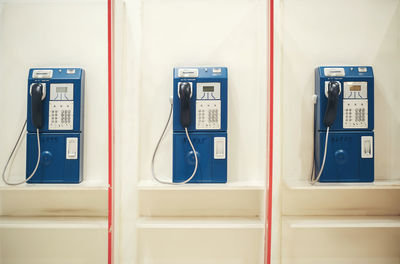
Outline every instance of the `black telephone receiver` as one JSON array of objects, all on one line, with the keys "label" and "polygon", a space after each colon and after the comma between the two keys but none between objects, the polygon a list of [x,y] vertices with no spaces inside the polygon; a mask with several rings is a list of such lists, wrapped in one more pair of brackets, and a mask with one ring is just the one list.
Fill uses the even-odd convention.
[{"label": "black telephone receiver", "polygon": [[43,106],[42,101],[44,98],[44,88],[43,84],[39,83],[34,83],[33,85],[32,83],[30,94],[31,92],[31,116],[33,125],[38,129],[42,128],[43,126],[44,121],[43,112]]},{"label": "black telephone receiver", "polygon": [[340,83],[336,81],[331,81],[328,83],[328,87],[327,94],[328,100],[323,122],[326,127],[330,127],[334,122],[336,118],[337,112],[337,107],[339,99],[340,89]]},{"label": "black telephone receiver", "polygon": [[181,125],[185,128],[189,127],[189,126],[191,122],[190,101],[191,93],[191,87],[190,83],[186,82],[180,82],[179,85],[178,92],[180,100],[180,119]]}]

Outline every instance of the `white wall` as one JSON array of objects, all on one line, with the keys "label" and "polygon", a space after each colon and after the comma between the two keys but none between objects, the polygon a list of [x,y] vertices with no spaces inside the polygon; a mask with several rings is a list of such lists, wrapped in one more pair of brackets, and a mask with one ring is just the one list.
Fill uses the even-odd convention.
[{"label": "white wall", "polygon": [[[266,182],[266,155],[267,89],[266,85],[267,47],[266,1],[262,0],[200,0],[175,0],[171,1],[151,0],[117,1],[116,50],[118,64],[116,66],[116,197],[116,221],[118,231],[116,235],[116,259],[121,263],[164,263],[189,262],[194,259],[187,253],[179,255],[176,249],[188,245],[188,252],[193,252],[192,244],[197,248],[208,243],[197,226],[188,231],[185,226],[180,230],[179,237],[168,245],[171,253],[166,253],[165,247],[159,248],[158,243],[168,243],[171,234],[175,233],[173,229],[137,230],[138,217],[173,216],[184,223],[187,216],[196,217],[201,221],[206,218],[224,215],[228,224],[232,215],[249,217],[262,227],[248,235],[242,229],[230,230],[231,236],[226,234],[226,230],[207,231],[211,239],[238,248],[238,263],[262,263],[263,259],[264,194]],[[172,93],[172,75],[174,66],[228,66],[229,115],[228,120],[228,184],[220,187],[200,186],[160,186],[155,184],[150,173],[150,164],[153,151],[168,116],[169,108],[169,97]],[[172,163],[172,130],[170,126],[167,136],[159,150],[156,162],[156,171],[165,179],[171,179]],[[209,259],[204,253],[196,256],[197,261],[232,263],[228,246],[221,248],[221,252],[210,249]],[[215,197],[223,197],[219,202],[212,204]],[[249,182],[254,182],[251,187],[245,185]],[[229,241],[235,236],[239,241]],[[239,204],[234,202],[243,198]],[[236,197],[233,202],[229,197]]]},{"label": "white wall", "polygon": [[[141,68],[140,75],[136,76],[140,81],[138,97],[139,115],[143,117],[139,123],[139,154],[141,158],[140,169],[140,179],[150,179],[150,162],[155,145],[168,116],[169,106],[168,98],[172,93],[172,67],[197,65],[228,66],[228,95],[229,99],[228,114],[228,181],[265,180],[266,138],[266,44],[265,3],[259,0],[213,1],[171,1],[147,0],[142,3]],[[156,170],[165,177],[171,177],[172,165],[171,155],[172,143],[171,132],[159,150]]]},{"label": "white wall", "polygon": [[[0,263],[16,264],[25,263],[107,263],[107,203],[108,147],[107,73],[107,0],[72,1],[10,0],[0,2],[0,122],[2,126],[0,141],[0,165],[1,173],[26,117],[26,101],[28,73],[29,68],[38,67],[81,67],[86,70],[84,142],[84,180],[81,184],[71,185],[52,185],[42,184],[11,187],[0,181]],[[25,178],[25,139],[21,143],[9,174],[10,181],[16,182]]]},{"label": "white wall", "polygon": [[[54,3],[3,3],[0,21],[0,90],[3,94],[0,98],[1,111],[0,116],[0,122],[7,125],[3,127],[0,142],[0,166],[3,167],[16,140],[26,117],[26,97],[28,73],[29,68],[36,67],[81,67],[86,69],[84,143],[84,180],[94,182],[105,185],[107,181],[107,122],[108,118],[107,105],[107,16],[106,1],[89,3],[66,2]],[[25,140],[21,145],[9,175],[12,181],[22,180],[25,176]]]},{"label": "white wall", "polygon": [[396,110],[400,97],[400,93],[397,88],[400,81],[400,61],[399,41],[400,35],[400,9],[398,0],[345,0],[331,1],[309,0],[302,1],[288,0],[280,0],[282,15],[282,26],[279,38],[282,44],[282,67],[281,71],[282,117],[282,151],[283,163],[291,166],[284,166],[282,172],[285,178],[308,179],[312,164],[313,108],[311,97],[314,91],[314,69],[321,65],[373,65],[375,80],[375,174],[376,180],[391,179],[400,180],[400,167],[399,158],[400,140],[398,136],[400,132],[400,112]]},{"label": "white wall", "polygon": [[[399,218],[400,206],[400,191],[399,156],[400,112],[396,109],[400,98],[398,90],[400,63],[400,0],[339,0],[335,1],[323,0],[276,0],[275,5],[275,45],[275,63],[274,130],[275,134],[274,149],[274,192],[276,196],[273,209],[274,221],[271,226],[275,230],[273,238],[273,263],[398,263],[400,258],[399,243]],[[375,174],[376,182],[372,184],[318,184],[312,187],[307,181],[311,173],[313,145],[313,112],[312,95],[314,91],[314,69],[322,65],[373,65],[375,76]]]}]

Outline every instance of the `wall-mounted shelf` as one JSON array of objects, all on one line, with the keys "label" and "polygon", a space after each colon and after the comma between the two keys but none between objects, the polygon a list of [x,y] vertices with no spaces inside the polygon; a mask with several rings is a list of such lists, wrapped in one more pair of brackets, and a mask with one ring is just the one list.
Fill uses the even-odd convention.
[{"label": "wall-mounted shelf", "polygon": [[[190,216],[197,217],[206,217],[210,216],[223,217],[237,216],[252,217],[263,215],[265,194],[263,190],[246,189],[233,191],[230,189],[204,189],[204,187],[188,186],[172,186],[172,189],[167,188],[168,191],[160,191],[160,189],[153,190],[139,191],[138,196],[138,212],[140,216],[179,216],[186,217]],[[185,189],[178,189],[181,187]]]},{"label": "wall-mounted shelf", "polygon": [[107,186],[100,182],[91,181],[85,182],[85,181],[80,184],[59,184],[26,184],[18,186],[0,186],[0,215],[27,216],[79,216],[107,216]]},{"label": "wall-mounted shelf", "polygon": [[265,226],[264,222],[260,218],[254,217],[140,217],[137,221],[137,228],[144,229],[263,229]]},{"label": "wall-mounted shelf", "polygon": [[282,211],[284,215],[379,215],[390,215],[392,216],[400,214],[400,181],[395,180],[391,181],[376,181],[372,183],[317,183],[313,186],[307,181],[303,181],[292,179],[285,179],[282,187]]},{"label": "wall-mounted shelf", "polygon": [[389,228],[400,229],[400,217],[391,217],[387,216],[383,217],[369,216],[353,216],[349,217],[341,216],[328,216],[324,217],[285,217],[288,219],[286,221],[290,228],[313,229],[328,229],[351,228],[349,229],[358,228]]},{"label": "wall-mounted shelf", "polygon": [[321,189],[330,190],[351,190],[355,189],[360,190],[400,190],[400,180],[377,180],[371,183],[315,183],[313,186],[310,182],[305,180],[303,181],[295,179],[288,179],[288,178],[284,180],[286,187],[292,190],[323,190]]},{"label": "wall-mounted shelf", "polygon": [[0,216],[0,229],[107,229],[107,217],[16,217]]},{"label": "wall-mounted shelf", "polygon": [[193,184],[175,185],[161,184],[155,181],[145,180],[141,180],[138,185],[139,190],[166,190],[170,191],[187,190],[196,190],[200,191],[205,190],[205,191],[218,190],[223,190],[221,191],[230,190],[248,190],[265,191],[265,184],[262,182],[240,181],[232,182],[228,182],[224,184]]},{"label": "wall-mounted shelf", "polygon": [[83,180],[80,184],[24,184],[16,186],[0,185],[0,192],[5,191],[107,191],[109,185],[104,182],[91,180],[87,181]]}]

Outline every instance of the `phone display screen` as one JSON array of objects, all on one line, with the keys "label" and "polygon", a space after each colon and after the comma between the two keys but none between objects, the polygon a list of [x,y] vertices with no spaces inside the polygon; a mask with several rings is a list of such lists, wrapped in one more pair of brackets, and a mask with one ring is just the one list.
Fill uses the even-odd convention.
[{"label": "phone display screen", "polygon": [[51,83],[50,86],[50,100],[65,101],[73,101],[74,99],[74,84],[72,83]]},{"label": "phone display screen", "polygon": [[66,93],[68,88],[69,87],[56,87],[56,92],[59,93]]},{"label": "phone display screen", "polygon": [[353,85],[349,87],[349,90],[353,92],[357,91],[361,91],[361,85]]},{"label": "phone display screen", "polygon": [[214,86],[203,86],[203,92],[213,92],[214,90]]}]

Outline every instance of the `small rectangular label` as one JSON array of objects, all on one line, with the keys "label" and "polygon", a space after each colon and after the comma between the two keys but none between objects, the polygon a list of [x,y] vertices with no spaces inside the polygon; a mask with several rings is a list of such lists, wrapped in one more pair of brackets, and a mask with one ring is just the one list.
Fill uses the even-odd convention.
[{"label": "small rectangular label", "polygon": [[373,137],[371,136],[362,136],[361,139],[361,157],[364,158],[373,158]]},{"label": "small rectangular label", "polygon": [[341,77],[345,76],[345,72],[344,68],[324,68],[324,75],[328,77],[337,77],[335,76]]},{"label": "small rectangular label", "polygon": [[226,157],[226,138],[224,137],[214,137],[214,159],[225,159]]},{"label": "small rectangular label", "polygon": [[198,76],[198,69],[178,69],[178,77],[195,78],[199,77]]},{"label": "small rectangular label", "polygon": [[33,70],[32,77],[32,78],[43,79],[48,79],[52,78],[53,74],[53,70]]},{"label": "small rectangular label", "polygon": [[76,137],[72,137],[74,138],[67,138],[66,141],[66,159],[78,159],[78,138]]}]

